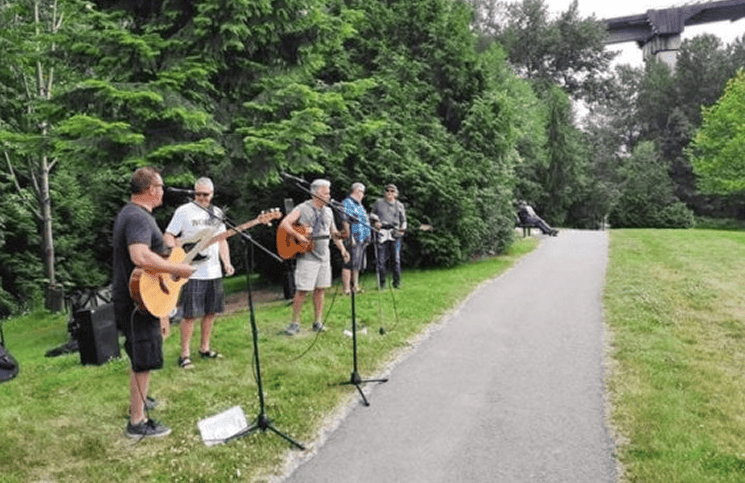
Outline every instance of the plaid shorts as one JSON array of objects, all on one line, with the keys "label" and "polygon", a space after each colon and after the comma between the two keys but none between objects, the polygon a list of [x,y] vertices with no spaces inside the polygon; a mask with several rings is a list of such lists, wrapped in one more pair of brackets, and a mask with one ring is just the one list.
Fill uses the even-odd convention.
[{"label": "plaid shorts", "polygon": [[210,314],[222,313],[224,310],[224,294],[222,278],[208,280],[192,279],[187,282],[183,289],[181,296],[181,302],[184,318],[195,318]]}]

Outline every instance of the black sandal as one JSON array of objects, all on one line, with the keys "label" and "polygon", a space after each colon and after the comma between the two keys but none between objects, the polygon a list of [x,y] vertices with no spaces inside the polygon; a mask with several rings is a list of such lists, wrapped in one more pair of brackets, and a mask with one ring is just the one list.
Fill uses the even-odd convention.
[{"label": "black sandal", "polygon": [[205,352],[199,351],[199,353],[201,358],[206,358],[213,359],[220,358],[223,356],[222,355],[212,350],[209,350]]},{"label": "black sandal", "polygon": [[179,357],[178,360],[178,365],[180,368],[187,369],[193,369],[193,365],[189,357]]}]

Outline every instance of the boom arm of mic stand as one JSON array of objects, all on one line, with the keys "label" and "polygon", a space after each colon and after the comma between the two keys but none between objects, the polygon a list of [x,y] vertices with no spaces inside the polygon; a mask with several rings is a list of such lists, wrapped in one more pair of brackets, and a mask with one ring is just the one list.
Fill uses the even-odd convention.
[{"label": "boom arm of mic stand", "polygon": [[255,240],[254,240],[252,236],[244,232],[239,232],[239,234],[242,238],[251,242],[255,246],[262,250],[268,255],[274,259],[279,263],[285,262],[279,257],[268,249],[259,243]]}]

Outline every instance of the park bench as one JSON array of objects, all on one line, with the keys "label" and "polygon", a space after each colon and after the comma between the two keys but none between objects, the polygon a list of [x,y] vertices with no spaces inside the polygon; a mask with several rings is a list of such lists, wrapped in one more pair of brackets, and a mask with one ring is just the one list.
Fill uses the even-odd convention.
[{"label": "park bench", "polygon": [[515,215],[516,227],[518,228],[522,228],[523,236],[524,238],[528,236],[531,236],[531,229],[534,225],[524,224],[522,223],[518,215],[516,213]]}]

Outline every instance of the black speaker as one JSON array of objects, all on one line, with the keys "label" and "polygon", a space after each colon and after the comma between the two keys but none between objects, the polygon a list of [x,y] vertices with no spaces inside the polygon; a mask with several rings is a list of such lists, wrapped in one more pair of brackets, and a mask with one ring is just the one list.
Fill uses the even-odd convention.
[{"label": "black speaker", "polygon": [[120,357],[120,351],[118,339],[118,334],[115,322],[113,304],[107,304],[75,312],[74,316],[78,325],[78,341],[81,363],[84,365],[88,364],[101,365],[111,359]]}]

